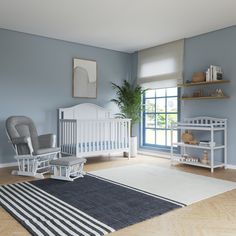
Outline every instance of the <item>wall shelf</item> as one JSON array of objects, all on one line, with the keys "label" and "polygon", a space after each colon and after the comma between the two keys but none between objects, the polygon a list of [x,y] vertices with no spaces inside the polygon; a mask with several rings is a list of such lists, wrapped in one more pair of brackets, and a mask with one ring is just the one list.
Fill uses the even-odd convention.
[{"label": "wall shelf", "polygon": [[181,87],[189,87],[194,86],[205,85],[220,84],[224,83],[228,83],[231,81],[227,80],[215,80],[217,81],[212,81],[208,82],[204,81],[204,82],[188,83],[179,84],[176,86]]},{"label": "wall shelf", "polygon": [[185,100],[183,101],[188,100],[195,100],[210,99],[227,99],[231,97],[228,96],[202,96],[198,97],[185,97],[179,99],[181,100]]}]

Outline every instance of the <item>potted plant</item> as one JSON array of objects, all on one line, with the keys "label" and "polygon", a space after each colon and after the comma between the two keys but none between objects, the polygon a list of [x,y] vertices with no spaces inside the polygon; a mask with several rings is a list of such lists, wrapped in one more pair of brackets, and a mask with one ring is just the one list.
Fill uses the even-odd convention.
[{"label": "potted plant", "polygon": [[142,96],[145,91],[138,85],[134,86],[127,81],[125,80],[122,85],[123,86],[120,86],[114,83],[112,83],[112,88],[115,90],[117,98],[110,100],[113,102],[119,107],[120,111],[121,112],[116,114],[116,117],[121,118],[126,118],[131,119],[131,128],[130,132],[131,136],[130,147],[130,156],[135,157],[137,153],[137,137],[133,135],[133,126],[140,121],[140,114],[142,110]]}]

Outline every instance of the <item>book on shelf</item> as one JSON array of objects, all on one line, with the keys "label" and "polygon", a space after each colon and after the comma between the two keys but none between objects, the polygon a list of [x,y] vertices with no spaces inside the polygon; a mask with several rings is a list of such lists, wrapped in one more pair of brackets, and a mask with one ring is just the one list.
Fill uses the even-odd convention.
[{"label": "book on shelf", "polygon": [[209,147],[210,146],[210,142],[206,143],[208,142],[199,142],[200,147],[201,146],[204,146]]},{"label": "book on shelf", "polygon": [[206,72],[206,82],[217,81],[217,80],[221,80],[223,79],[223,75],[222,70],[220,66],[210,65],[210,66]]},{"label": "book on shelf", "polygon": [[212,142],[211,142],[207,140],[200,140],[199,143],[200,146],[210,147],[211,145],[211,143],[214,145],[212,146],[215,146],[215,142]]}]

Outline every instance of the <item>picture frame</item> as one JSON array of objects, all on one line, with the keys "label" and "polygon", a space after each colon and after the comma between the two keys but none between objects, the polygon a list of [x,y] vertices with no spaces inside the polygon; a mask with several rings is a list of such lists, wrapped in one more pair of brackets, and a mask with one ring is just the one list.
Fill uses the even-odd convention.
[{"label": "picture frame", "polygon": [[72,96],[75,98],[96,98],[97,96],[97,62],[94,60],[85,59],[77,58],[73,58],[73,65],[72,92]]}]

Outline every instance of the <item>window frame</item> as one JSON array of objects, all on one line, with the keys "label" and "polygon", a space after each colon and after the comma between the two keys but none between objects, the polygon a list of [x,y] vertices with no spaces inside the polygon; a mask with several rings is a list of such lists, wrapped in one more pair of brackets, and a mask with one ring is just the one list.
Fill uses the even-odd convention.
[{"label": "window frame", "polygon": [[[154,99],[155,101],[155,111],[153,112],[146,112],[146,109],[144,108],[142,112],[142,116],[140,129],[141,133],[141,147],[143,148],[152,149],[156,149],[164,151],[170,151],[171,145],[167,145],[167,132],[172,130],[170,129],[172,128],[168,128],[167,123],[168,115],[171,114],[176,114],[177,116],[177,123],[179,120],[180,115],[180,111],[179,94],[179,90],[177,87],[173,87],[177,89],[177,95],[175,96],[168,96],[167,93],[168,88],[162,88],[165,89],[165,96],[157,96],[157,90],[159,89],[153,89],[151,90],[155,90],[155,96],[153,97],[149,97],[147,98],[145,92],[142,99],[142,100],[144,107],[145,107],[146,101],[149,99]],[[175,112],[168,112],[167,109],[167,102],[168,98],[176,98],[177,102],[177,111]],[[165,131],[165,145],[157,144],[156,143],[156,132],[159,130]],[[153,128],[146,127],[146,114],[154,114],[155,116],[155,127]],[[155,144],[146,143],[146,130],[154,130],[155,132]],[[158,114],[164,114],[165,116],[165,128],[159,128],[158,129],[156,120]],[[161,98],[166,100],[165,101],[165,111],[163,112],[157,112],[157,100]],[[174,147],[174,151],[176,151],[179,149],[176,147]],[[178,140],[179,133],[177,130],[177,138]]]}]

